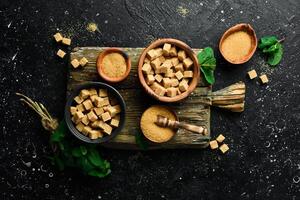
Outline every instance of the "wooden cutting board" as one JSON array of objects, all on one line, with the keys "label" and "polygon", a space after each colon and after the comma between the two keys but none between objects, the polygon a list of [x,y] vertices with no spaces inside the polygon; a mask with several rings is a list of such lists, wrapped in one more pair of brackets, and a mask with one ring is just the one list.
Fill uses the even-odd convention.
[{"label": "wooden cutting board", "polygon": [[[224,106],[221,101],[223,92],[213,95],[211,86],[210,86],[201,81],[200,82],[194,92],[184,100],[178,103],[161,103],[149,97],[144,91],[139,82],[137,70],[138,60],[143,48],[121,48],[131,58],[132,66],[130,74],[124,82],[116,84],[110,84],[118,90],[125,100],[127,108],[126,113],[126,121],[124,129],[112,140],[101,145],[109,148],[130,149],[139,149],[139,146],[136,144],[135,135],[141,133],[139,125],[141,115],[146,109],[152,105],[159,104],[167,105],[173,108],[177,113],[180,120],[189,123],[197,125],[206,126],[208,130],[208,136],[210,136],[210,107],[213,103],[214,98],[217,98],[221,103],[219,107]],[[85,67],[75,69],[69,64],[69,71],[67,87],[67,95],[75,87],[86,82],[93,81],[102,81],[99,76],[96,69],[96,60],[99,54],[108,47],[78,47],[73,49],[70,56],[70,61],[76,58],[79,60],[83,57],[87,58],[89,62]],[[154,144],[149,141],[148,149],[161,149],[194,148],[204,148],[208,146],[208,142],[204,139],[202,135],[196,134],[183,130],[179,129],[176,135],[168,142],[161,144]],[[200,49],[193,49],[197,55]]]}]

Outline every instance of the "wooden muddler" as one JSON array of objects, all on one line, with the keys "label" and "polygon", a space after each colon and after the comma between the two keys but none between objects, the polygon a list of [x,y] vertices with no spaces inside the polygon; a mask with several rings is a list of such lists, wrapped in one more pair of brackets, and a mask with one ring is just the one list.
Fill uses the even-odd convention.
[{"label": "wooden muddler", "polygon": [[190,131],[194,133],[205,135],[209,134],[208,133],[208,130],[205,128],[201,126],[198,126],[185,123],[177,121],[174,121],[167,118],[163,116],[159,115],[157,115],[157,119],[155,123],[159,126],[164,127],[168,127],[174,129],[181,128]]}]

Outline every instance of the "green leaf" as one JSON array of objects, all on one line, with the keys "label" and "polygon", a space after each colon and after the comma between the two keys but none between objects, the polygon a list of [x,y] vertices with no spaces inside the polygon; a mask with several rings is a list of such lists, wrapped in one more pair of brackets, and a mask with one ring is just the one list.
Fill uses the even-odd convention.
[{"label": "green leaf", "polygon": [[283,53],[283,48],[281,44],[277,45],[279,46],[277,50],[278,51],[276,51],[269,55],[267,62],[272,66],[274,66],[278,64],[279,64],[280,60],[281,61]]},{"label": "green leaf", "polygon": [[81,157],[82,156],[81,149],[78,147],[74,148],[72,150],[72,156],[77,157]]},{"label": "green leaf", "polygon": [[147,150],[149,145],[148,144],[146,140],[142,134],[141,135],[140,131],[136,131],[135,135],[135,139],[136,143],[139,147],[140,148],[143,150]]},{"label": "green leaf", "polygon": [[82,170],[83,170],[83,172],[87,173],[95,168],[86,157],[79,157],[77,158],[77,162],[76,162],[78,167]]},{"label": "green leaf", "polygon": [[270,47],[272,45],[276,44],[278,41],[276,37],[274,36],[264,36],[266,37],[262,37],[259,42],[258,48],[261,49],[265,49],[263,48]]},{"label": "green leaf", "polygon": [[94,169],[90,171],[89,170],[88,175],[100,178],[102,178],[106,176],[111,173],[111,170],[106,170],[106,172],[102,173],[104,172]]},{"label": "green leaf", "polygon": [[277,43],[267,48],[265,48],[263,49],[263,53],[272,53],[278,50],[281,45],[281,44],[277,42]]},{"label": "green leaf", "polygon": [[209,84],[214,84],[215,80],[214,75],[214,71],[209,69],[201,68],[200,68],[202,72],[203,73],[206,80]]},{"label": "green leaf", "polygon": [[61,142],[63,139],[67,130],[65,121],[61,121],[57,129],[51,134],[50,138],[50,142],[52,143],[57,142]]},{"label": "green leaf", "polygon": [[82,155],[86,155],[87,154],[87,150],[86,147],[81,145],[80,147],[81,153]]},{"label": "green leaf", "polygon": [[62,159],[57,156],[59,155],[56,155],[53,157],[55,165],[57,166],[60,171],[64,170],[65,166],[63,160]]},{"label": "green leaf", "polygon": [[214,73],[213,73],[216,67],[216,59],[215,59],[213,50],[211,47],[207,47],[200,51],[197,56],[200,66],[200,68],[202,72],[204,75],[205,80],[210,84],[212,84],[215,82]]},{"label": "green leaf", "polygon": [[87,155],[88,160],[95,166],[102,168],[105,168],[105,164],[103,159],[100,156],[98,152],[95,148],[90,148]]}]

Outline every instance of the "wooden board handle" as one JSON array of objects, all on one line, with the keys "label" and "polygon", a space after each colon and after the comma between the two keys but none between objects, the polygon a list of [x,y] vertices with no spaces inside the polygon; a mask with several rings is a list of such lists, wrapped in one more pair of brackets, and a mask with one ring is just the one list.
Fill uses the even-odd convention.
[{"label": "wooden board handle", "polygon": [[244,111],[245,95],[246,87],[244,82],[241,81],[239,82],[231,85],[227,87],[220,90],[214,92],[210,95],[212,99],[212,106],[218,107],[220,108],[229,110],[233,112],[240,112]]}]

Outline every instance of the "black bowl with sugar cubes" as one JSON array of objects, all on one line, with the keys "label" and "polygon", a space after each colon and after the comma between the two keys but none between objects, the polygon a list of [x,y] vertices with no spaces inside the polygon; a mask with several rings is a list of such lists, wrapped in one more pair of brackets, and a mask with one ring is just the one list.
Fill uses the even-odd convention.
[{"label": "black bowl with sugar cubes", "polygon": [[98,82],[90,82],[79,86],[73,90],[67,100],[65,108],[65,121],[71,133],[81,140],[88,143],[102,143],[111,139],[121,131],[125,123],[125,111],[126,107],[125,102],[120,93],[113,87],[104,83]]}]

